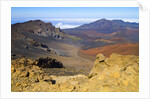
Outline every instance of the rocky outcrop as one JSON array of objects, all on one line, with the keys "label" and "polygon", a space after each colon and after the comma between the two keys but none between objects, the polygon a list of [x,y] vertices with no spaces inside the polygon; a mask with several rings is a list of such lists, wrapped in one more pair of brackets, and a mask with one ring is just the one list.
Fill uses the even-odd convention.
[{"label": "rocky outcrop", "polygon": [[[98,54],[95,61],[95,64],[90,73],[88,77],[84,75],[80,74],[73,76],[57,76],[51,75],[49,76],[40,69],[38,65],[38,61],[43,63],[42,64],[48,65],[49,61],[50,63],[49,58],[43,59],[42,58],[37,61],[32,60],[27,58],[22,58],[15,60],[12,61],[11,68],[11,91],[14,92],[22,91],[29,92],[138,92],[139,90],[139,58],[138,56],[130,55],[122,56],[124,55],[112,54],[109,58],[105,58],[105,56],[101,54]],[[46,62],[42,62],[44,61],[46,61]]]},{"label": "rocky outcrop", "polygon": [[[51,48],[49,48],[49,46],[47,44],[39,42],[35,40],[30,38],[26,38],[26,39],[28,43],[28,45],[35,47],[37,47],[46,51],[47,51],[52,54],[57,54],[55,50]],[[26,45],[25,48],[27,49]],[[28,48],[29,50],[29,47]]]},{"label": "rocky outcrop", "polygon": [[40,58],[35,61],[35,64],[40,67],[45,68],[63,68],[63,64],[55,59],[54,59],[47,57],[45,58]]},{"label": "rocky outcrop", "polygon": [[[36,34],[42,36],[50,36],[55,38],[56,39],[64,39],[66,37],[66,33],[65,35],[64,33],[60,28],[56,28],[56,27],[51,24],[53,23],[48,22],[50,23],[46,23],[40,20],[32,20],[22,23],[13,24],[12,27],[12,36],[14,37],[18,36],[17,37],[19,37],[19,35],[21,35],[23,31],[24,32],[34,34]],[[21,33],[17,35],[16,35],[16,31],[17,33]]]},{"label": "rocky outcrop", "polygon": [[11,70],[11,90],[16,92],[23,91],[29,91],[34,87],[35,83],[44,82],[46,81],[44,80],[48,81],[50,81],[46,83],[51,84],[52,84],[52,80],[37,66],[32,64],[35,63],[33,62],[35,61],[27,58],[19,58],[21,59],[13,60],[12,59]]},{"label": "rocky outcrop", "polygon": [[[86,91],[99,91],[120,92],[132,91],[136,92],[139,91],[139,58],[138,56],[130,55],[124,55],[126,56],[115,54],[113,54],[109,57],[111,58],[105,58],[102,54],[98,54],[95,61],[95,64],[91,71],[89,75],[89,81],[85,84],[82,90],[84,91],[83,89],[86,89]],[[98,87],[93,87],[96,86]],[[87,85],[89,86],[86,86]],[[92,88],[94,89],[91,89]]]},{"label": "rocky outcrop", "polygon": [[83,84],[83,83],[88,81],[88,77],[84,75],[68,76],[55,76],[53,75],[49,76],[42,71],[39,66],[35,65],[35,60],[34,60],[27,58],[20,58],[16,60],[12,60],[11,67],[11,91],[14,92],[64,92],[62,91],[67,92],[78,91],[79,89],[79,84]]}]

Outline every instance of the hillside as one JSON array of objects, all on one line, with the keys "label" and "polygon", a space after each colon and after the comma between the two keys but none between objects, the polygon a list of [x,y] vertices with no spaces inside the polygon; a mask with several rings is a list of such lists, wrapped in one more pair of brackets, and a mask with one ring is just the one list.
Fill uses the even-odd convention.
[{"label": "hillside", "polygon": [[[50,23],[46,23],[40,20],[33,20],[22,23],[13,24],[11,27],[11,37],[12,35],[11,43],[11,47],[12,59],[16,59],[17,58],[23,56],[34,58],[41,56],[41,57],[46,56],[52,56],[49,54],[57,54],[61,56],[68,56],[68,53],[69,49],[65,48],[66,43],[67,44],[74,45],[78,48],[82,50],[87,50],[87,51],[93,48],[97,48],[105,46],[121,44],[132,43],[138,43],[139,36],[138,25],[137,23],[133,23],[125,22],[121,20],[110,20],[102,19],[88,24],[82,25],[79,27],[72,29],[68,29],[62,30],[59,28],[57,28]],[[118,48],[118,53],[121,54],[127,53],[132,54],[132,53],[134,51],[120,52]],[[108,52],[106,51],[105,51],[106,56],[109,56]],[[113,29],[113,31],[111,30],[108,32],[102,30],[106,30],[108,31],[109,29]],[[96,56],[98,50],[94,50],[97,52],[94,52]],[[133,53],[135,56],[137,52],[137,51]],[[121,51],[124,48],[120,48]],[[130,48],[128,49],[132,49],[134,48]],[[117,53],[117,49],[115,52]],[[97,31],[102,31],[100,32]]]},{"label": "hillside", "polygon": [[99,53],[103,53],[106,57],[109,57],[112,53],[116,53],[122,55],[134,55],[139,56],[139,44],[137,43],[133,44],[135,43],[131,44],[133,43],[130,43],[126,44],[120,44],[110,45],[102,47],[92,48],[93,49],[82,50],[81,48],[80,52],[86,55],[95,56]]},{"label": "hillside", "polygon": [[[48,57],[56,59],[64,64],[65,67],[69,69],[69,68],[74,69],[78,71],[82,71],[82,75],[83,74],[87,75],[92,67],[95,59],[95,56],[99,53],[103,53],[108,58],[110,54],[115,53],[123,55],[138,55],[139,50],[138,46],[139,46],[137,42],[137,44],[129,43],[131,42],[127,39],[128,37],[129,36],[125,36],[120,30],[120,32],[108,33],[98,33],[94,34],[91,30],[86,30],[86,33],[90,34],[91,37],[88,39],[81,39],[77,37],[70,35],[66,33],[62,30],[58,28],[57,28],[50,23],[46,23],[40,20],[33,20],[22,23],[13,24],[11,28],[11,38],[12,36],[11,43],[11,52],[12,60],[22,57],[27,57],[32,59],[36,59],[42,57]],[[127,23],[122,21],[117,21],[120,26],[131,26],[127,28],[133,28],[134,24]],[[96,21],[97,25],[101,24],[101,22],[110,21],[108,20],[102,19],[104,20],[100,20]],[[127,34],[134,34],[134,30],[126,33]],[[113,37],[109,39],[104,38],[106,37]],[[48,72],[52,70],[44,70]],[[95,22],[94,22],[90,24],[95,24]],[[118,35],[120,37],[118,37],[114,35]],[[104,37],[103,38],[98,37],[100,36]],[[92,38],[92,37],[96,37],[97,38]],[[83,37],[87,37],[85,36],[83,35]],[[74,73],[70,73],[68,74],[72,74]]]},{"label": "hillside", "polygon": [[[82,25],[78,27],[70,29],[64,29],[63,31],[68,34],[73,35],[74,35],[81,38],[85,40],[91,40],[102,39],[109,40],[115,38],[122,38],[125,40],[121,43],[124,43],[124,41],[133,42],[138,42],[139,40],[139,25],[140,24],[136,23],[125,22],[121,20],[111,20],[102,19],[98,20],[94,22],[87,24]],[[115,43],[119,43],[121,42],[117,42]]]},{"label": "hillside", "polygon": [[62,45],[67,42],[68,43],[69,41],[74,42],[74,41],[79,39],[75,37],[65,34],[60,28],[56,28],[56,27],[51,24],[53,23],[46,23],[40,20],[32,20],[30,21],[29,21],[22,23],[13,24],[11,27],[11,47],[12,59],[15,59],[19,57],[24,56],[32,58],[35,58],[41,56],[48,56],[51,54],[58,54],[62,55],[64,54],[60,52],[59,49],[63,49]]},{"label": "hillside", "polygon": [[[11,28],[12,28],[11,32],[12,37],[11,42],[11,56],[12,60],[17,59],[23,57],[27,57],[32,59],[36,59],[41,57],[45,58],[46,57],[54,58],[63,63],[63,64],[67,70],[73,70],[77,71],[75,74],[77,73],[88,74],[93,65],[93,61],[89,60],[79,56],[78,53],[79,48],[80,50],[80,39],[77,38],[64,33],[61,29],[57,28],[50,23],[46,23],[42,21],[38,20],[31,20],[33,21],[29,21],[22,23],[13,24]],[[55,73],[64,71],[65,70],[45,69],[45,72],[52,72],[50,71],[57,72]],[[63,75],[74,75],[74,74],[74,73],[66,71],[68,72]]]},{"label": "hillside", "polygon": [[[39,20],[35,20],[22,23],[13,24],[11,28],[11,37],[12,35],[11,44],[12,61],[11,68],[11,91],[14,92],[138,92],[139,90],[139,53],[139,46],[138,41],[135,40],[138,36],[138,32],[136,27],[134,27],[134,24],[130,25],[130,23],[122,25],[124,23],[118,23],[123,27],[127,29],[127,31],[121,31],[117,29],[111,33],[99,33],[94,30],[87,30],[83,33],[80,32],[81,28],[76,34],[81,33],[82,38],[78,38],[81,36],[73,35],[73,36],[54,26],[50,23],[46,23]],[[131,43],[133,39],[136,43]],[[105,23],[106,20],[101,20]],[[125,26],[129,25],[129,27]],[[88,36],[84,35],[88,34]],[[116,53],[118,54],[111,54]]]},{"label": "hillside", "polygon": [[121,20],[112,20],[100,19],[102,20],[98,20],[94,22],[87,24],[85,24],[74,29],[79,29],[86,30],[84,29],[94,30],[98,32],[99,33],[110,33],[119,31],[123,31],[128,27],[137,29],[136,28],[138,29],[138,25],[140,24],[136,23],[125,22]]}]

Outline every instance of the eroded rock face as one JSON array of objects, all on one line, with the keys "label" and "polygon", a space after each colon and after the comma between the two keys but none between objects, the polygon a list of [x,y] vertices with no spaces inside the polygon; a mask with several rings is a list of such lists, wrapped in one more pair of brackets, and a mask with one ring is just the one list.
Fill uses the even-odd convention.
[{"label": "eroded rock face", "polygon": [[[35,61],[27,58],[20,58],[16,60],[12,60],[11,69],[11,90],[14,91],[18,92],[19,91],[28,91],[26,90],[30,91],[31,90],[30,87],[33,87],[31,86],[35,84],[33,83],[37,83],[42,81],[43,82],[46,80],[44,79],[48,76],[37,66],[32,64],[35,63],[33,62]],[[49,78],[46,79],[50,81],[49,84],[52,84],[51,79]]]},{"label": "eroded rock face", "polygon": [[[136,92],[139,91],[139,58],[138,56],[130,55],[124,55],[126,56],[116,54],[112,54],[109,58],[99,57],[96,58],[95,64],[89,75],[90,80],[87,82],[88,86],[84,85],[83,89],[88,89],[85,91],[105,91],[114,92],[118,91],[119,92],[129,91],[133,92],[132,91]],[[93,86],[99,86],[94,88],[96,89],[90,89],[93,88],[95,87]],[[103,61],[99,61],[102,60],[105,60]]]},{"label": "eroded rock face", "polygon": [[29,92],[138,92],[139,90],[139,58],[138,56],[128,55],[125,56],[116,54],[112,54],[109,58],[105,58],[105,56],[101,54],[99,54],[98,53],[96,61],[95,59],[95,64],[88,77],[84,75],[80,74],[73,76],[57,76],[51,75],[49,76],[42,71],[35,63],[35,61],[27,58],[22,58],[15,60],[12,61],[11,72],[11,91],[14,92],[22,91]]}]

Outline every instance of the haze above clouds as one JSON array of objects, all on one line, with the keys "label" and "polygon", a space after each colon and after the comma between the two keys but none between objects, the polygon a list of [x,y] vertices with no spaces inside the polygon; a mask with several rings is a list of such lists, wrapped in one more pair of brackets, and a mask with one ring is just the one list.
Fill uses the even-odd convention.
[{"label": "haze above clouds", "polygon": [[60,27],[61,29],[78,27],[79,26],[81,25],[90,23],[103,18],[111,20],[116,19],[122,20],[126,22],[134,22],[138,23],[139,21],[139,8],[137,7],[12,7],[11,10],[11,22],[12,24],[20,22],[23,22],[31,20],[37,20],[37,19],[41,20],[45,22],[50,22],[57,27]]},{"label": "haze above clouds", "polygon": [[[81,25],[90,23],[101,19],[103,18],[54,18],[50,19],[52,18],[48,18],[46,19],[42,19],[42,20],[47,22],[51,21],[49,22],[59,23],[54,26],[59,27],[62,29],[68,28],[72,28],[77,27]],[[122,20],[126,22],[134,22],[139,23],[139,19],[135,19],[123,18],[105,18],[108,20]]]}]

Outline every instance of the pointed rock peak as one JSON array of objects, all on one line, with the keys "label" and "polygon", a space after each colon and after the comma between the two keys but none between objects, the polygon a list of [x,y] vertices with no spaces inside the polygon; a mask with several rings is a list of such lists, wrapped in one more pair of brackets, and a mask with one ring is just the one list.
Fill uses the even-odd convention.
[{"label": "pointed rock peak", "polygon": [[111,21],[104,18],[96,21],[97,22],[104,22]]}]

